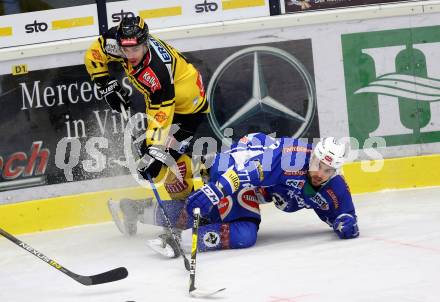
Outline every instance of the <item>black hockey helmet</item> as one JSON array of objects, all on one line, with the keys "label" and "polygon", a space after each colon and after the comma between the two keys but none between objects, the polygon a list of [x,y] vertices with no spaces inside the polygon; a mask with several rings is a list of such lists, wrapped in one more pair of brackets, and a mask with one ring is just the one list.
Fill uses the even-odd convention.
[{"label": "black hockey helmet", "polygon": [[124,17],[120,23],[117,30],[116,37],[118,45],[127,47],[139,45],[147,42],[149,35],[149,30],[147,25],[142,18],[138,17]]}]

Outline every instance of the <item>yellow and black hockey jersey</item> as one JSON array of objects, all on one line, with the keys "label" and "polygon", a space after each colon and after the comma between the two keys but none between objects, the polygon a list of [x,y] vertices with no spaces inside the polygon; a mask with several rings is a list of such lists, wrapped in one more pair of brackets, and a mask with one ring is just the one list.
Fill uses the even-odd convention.
[{"label": "yellow and black hockey jersey", "polygon": [[205,96],[205,92],[200,73],[181,53],[163,41],[153,36],[149,35],[149,50],[140,65],[134,68],[127,60],[117,44],[116,37],[117,27],[113,27],[92,44],[85,54],[85,64],[88,72],[94,81],[101,77],[109,77],[108,62],[115,61],[121,63],[130,81],[145,97],[148,119],[154,119],[154,123],[149,122],[147,129],[147,145],[164,144],[166,137],[166,131],[161,131],[172,124],[174,113],[183,114],[206,113],[210,110]]}]

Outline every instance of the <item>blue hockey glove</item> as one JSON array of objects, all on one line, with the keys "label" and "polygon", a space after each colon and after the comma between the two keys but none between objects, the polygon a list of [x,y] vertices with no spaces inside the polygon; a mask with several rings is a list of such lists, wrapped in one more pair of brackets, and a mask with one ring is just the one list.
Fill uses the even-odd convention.
[{"label": "blue hockey glove", "polygon": [[190,194],[187,199],[188,201],[186,209],[189,214],[192,214],[194,208],[200,208],[201,214],[202,216],[206,216],[211,210],[213,206],[218,204],[223,197],[224,197],[221,191],[212,183],[208,183],[203,186],[199,189]]},{"label": "blue hockey glove", "polygon": [[343,213],[345,214],[340,214],[335,220],[333,224],[333,228],[336,233],[339,237],[341,239],[348,239],[355,238],[359,236],[359,230],[357,224],[357,220],[354,215]]}]

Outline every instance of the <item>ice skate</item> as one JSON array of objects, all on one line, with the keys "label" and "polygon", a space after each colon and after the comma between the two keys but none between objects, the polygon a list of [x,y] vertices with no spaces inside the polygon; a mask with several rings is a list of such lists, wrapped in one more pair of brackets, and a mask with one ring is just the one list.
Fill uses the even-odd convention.
[{"label": "ice skate", "polygon": [[171,258],[177,258],[180,254],[179,248],[173,238],[171,233],[167,232],[158,236],[158,238],[150,240],[147,241],[147,246],[153,250],[154,251],[166,257]]},{"label": "ice skate", "polygon": [[144,213],[145,209],[152,205],[152,199],[143,200],[139,200],[123,199],[120,201],[115,201],[110,199],[108,202],[108,207],[114,221],[116,225],[120,232],[126,235],[130,236],[134,236],[137,232],[137,224],[140,218]]}]

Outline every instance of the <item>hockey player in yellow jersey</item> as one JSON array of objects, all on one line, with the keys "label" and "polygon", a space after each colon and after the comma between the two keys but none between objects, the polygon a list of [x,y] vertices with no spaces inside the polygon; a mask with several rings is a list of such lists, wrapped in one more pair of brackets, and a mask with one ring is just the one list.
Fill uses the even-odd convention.
[{"label": "hockey player in yellow jersey", "polygon": [[[85,63],[87,70],[101,95],[113,110],[121,112],[121,104],[126,110],[131,106],[127,91],[123,89],[119,82],[109,75],[108,62],[115,61],[121,63],[132,85],[143,94],[145,98],[148,123],[146,134],[146,143],[142,145],[141,152],[151,159],[148,165],[139,171],[145,179],[147,174],[154,178],[158,176],[161,170],[171,158],[176,161],[184,154],[188,152],[189,144],[186,139],[193,135],[209,110],[201,75],[195,67],[178,51],[168,44],[149,34],[148,26],[141,17],[125,17],[118,26],[110,28],[107,32],[102,35],[90,46],[85,55]],[[172,136],[168,136],[167,130],[171,124],[177,124],[179,128]],[[188,194],[192,187],[186,189]]]},{"label": "hockey player in yellow jersey", "polygon": [[[132,85],[144,95],[148,120],[145,143],[142,144],[140,149],[145,165],[137,169],[146,180],[148,175],[163,183],[172,200],[184,200],[193,189],[192,168],[191,159],[188,155],[190,148],[190,140],[209,111],[201,76],[197,69],[178,51],[168,44],[149,34],[148,27],[140,17],[125,17],[117,27],[112,27],[90,46],[85,55],[85,63],[87,70],[101,95],[112,109],[120,112],[122,107],[128,109],[130,105],[128,94],[109,72],[108,63],[112,61],[120,63]],[[118,228],[123,234],[136,235],[138,221],[144,223],[142,213],[152,203],[148,200],[136,200],[124,199],[120,201],[109,200],[108,207]],[[166,173],[171,162],[175,166],[177,173]],[[169,131],[171,124],[179,126],[177,132]],[[164,238],[170,235],[165,232]]]}]

